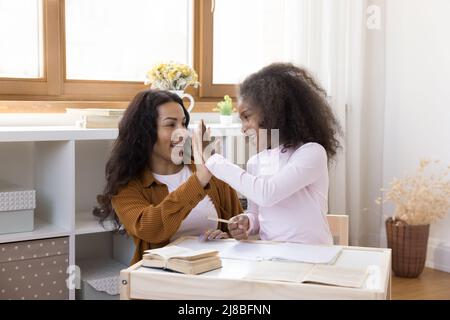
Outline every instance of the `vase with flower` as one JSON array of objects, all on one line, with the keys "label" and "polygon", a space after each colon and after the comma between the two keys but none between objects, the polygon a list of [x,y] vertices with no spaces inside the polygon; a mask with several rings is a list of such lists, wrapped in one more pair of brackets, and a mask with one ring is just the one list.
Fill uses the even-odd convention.
[{"label": "vase with flower", "polygon": [[151,84],[151,87],[157,89],[170,91],[178,95],[181,99],[185,98],[189,99],[190,103],[187,109],[189,113],[193,110],[195,103],[194,98],[184,90],[189,86],[194,86],[196,89],[199,85],[198,76],[194,69],[187,65],[174,62],[169,62],[167,63],[159,63],[147,72],[146,77],[147,79],[145,84]]},{"label": "vase with flower", "polygon": [[450,181],[448,177],[450,170],[450,166],[441,174],[430,175],[426,174],[426,170],[433,161],[427,160],[422,160],[416,174],[401,179],[395,178],[387,190],[381,189],[384,195],[376,200],[377,203],[391,202],[395,204],[395,210],[394,215],[385,221],[388,247],[392,249],[392,269],[397,276],[413,278],[419,276],[423,270],[425,265],[430,224],[444,217],[450,209]]}]

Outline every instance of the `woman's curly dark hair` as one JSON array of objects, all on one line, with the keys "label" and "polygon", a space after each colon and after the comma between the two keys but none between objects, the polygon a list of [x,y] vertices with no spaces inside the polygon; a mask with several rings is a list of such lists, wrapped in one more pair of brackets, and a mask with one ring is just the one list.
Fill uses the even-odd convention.
[{"label": "woman's curly dark hair", "polygon": [[122,119],[119,124],[119,132],[118,137],[115,142],[110,156],[105,168],[106,183],[103,194],[97,196],[98,206],[94,208],[93,213],[102,222],[109,217],[113,216],[117,230],[120,226],[120,222],[112,206],[111,202],[112,196],[116,195],[120,188],[128,184],[132,179],[137,178],[141,175],[149,164],[153,148],[157,140],[157,130],[158,106],[170,102],[175,102],[182,106],[186,120],[186,127],[189,123],[189,114],[185,108],[182,99],[177,95],[168,91],[154,90],[146,90],[138,93],[131,102],[126,110]]},{"label": "woman's curly dark hair", "polygon": [[340,147],[338,136],[342,135],[342,130],[327,100],[327,95],[324,89],[317,83],[309,72],[290,63],[273,63],[246,78],[244,82],[239,86],[239,98],[257,108],[258,112],[262,117],[260,127],[267,129],[279,129],[280,142],[285,148],[296,147],[309,142],[315,142],[321,144],[325,149],[330,160]]}]

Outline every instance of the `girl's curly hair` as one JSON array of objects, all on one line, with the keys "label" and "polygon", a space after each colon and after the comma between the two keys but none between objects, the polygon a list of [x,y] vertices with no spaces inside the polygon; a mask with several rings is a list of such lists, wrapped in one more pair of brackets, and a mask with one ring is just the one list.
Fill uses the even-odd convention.
[{"label": "girl's curly hair", "polygon": [[327,100],[327,95],[324,89],[316,82],[311,74],[306,70],[289,63],[273,63],[246,78],[244,82],[239,86],[239,98],[256,108],[261,116],[260,128],[269,129],[279,129],[280,142],[285,148],[296,147],[309,142],[315,142],[321,144],[325,149],[329,159],[333,158],[340,147],[338,137],[343,134],[340,125],[333,113],[330,105]]}]

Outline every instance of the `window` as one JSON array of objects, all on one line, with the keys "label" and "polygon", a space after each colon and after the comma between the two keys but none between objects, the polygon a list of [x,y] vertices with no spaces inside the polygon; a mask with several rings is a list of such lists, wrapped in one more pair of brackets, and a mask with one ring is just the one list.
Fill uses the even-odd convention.
[{"label": "window", "polygon": [[235,84],[240,82],[248,75],[273,62],[291,62],[298,65],[306,66],[319,74],[322,69],[328,69],[324,65],[329,59],[320,55],[328,52],[329,48],[324,47],[328,44],[330,26],[328,20],[332,19],[330,13],[336,5],[334,0],[208,0],[201,4],[200,10],[201,22],[203,30],[200,40],[203,46],[201,54],[202,58],[200,65],[202,86],[200,90],[200,97],[220,97],[226,94],[235,94]]},{"label": "window", "polygon": [[[293,60],[292,51],[292,46],[298,45],[294,36],[297,30],[290,18],[290,13],[294,8],[285,1],[281,0],[215,0],[213,23],[213,84],[232,84],[241,82],[246,76],[258,70],[262,67],[274,61],[286,61]],[[232,16],[233,23],[229,23]]]},{"label": "window", "polygon": [[[197,105],[195,111],[212,109],[219,98],[226,94],[234,95],[236,84],[249,74],[274,61],[289,61],[310,67],[327,61],[319,54],[326,51],[319,45],[326,43],[328,27],[320,35],[312,24],[328,21],[328,16],[323,14],[336,0],[112,0],[0,0],[0,99],[128,101],[140,90],[144,89],[145,74],[155,63],[172,60],[193,65],[198,74],[201,85],[198,89],[189,88],[188,92],[195,96]],[[204,102],[207,109],[198,108]]]},{"label": "window", "polygon": [[41,78],[44,76],[43,67],[43,45],[42,0],[0,0],[0,77],[7,78]]},{"label": "window", "polygon": [[[154,64],[163,61],[173,60],[184,63],[192,64],[194,55],[193,48],[194,0],[95,0],[0,0],[0,100],[19,100],[116,101],[127,102],[139,91],[145,88],[144,82],[146,73]],[[17,59],[18,55],[23,55],[24,59]],[[194,90],[189,90],[191,94],[195,94]]]},{"label": "window", "polygon": [[82,80],[102,80],[145,81],[145,74],[155,63],[163,61],[175,61],[192,65],[192,0],[135,0],[131,1],[119,0],[65,0],[66,70],[66,78]]}]

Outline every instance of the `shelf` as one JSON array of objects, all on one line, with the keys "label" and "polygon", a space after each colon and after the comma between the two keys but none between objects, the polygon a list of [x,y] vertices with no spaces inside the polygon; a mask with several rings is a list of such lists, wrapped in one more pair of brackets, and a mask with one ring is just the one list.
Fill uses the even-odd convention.
[{"label": "shelf", "polygon": [[104,232],[108,232],[114,230],[114,222],[111,220],[105,220],[102,226],[97,219],[93,216],[91,212],[77,212],[75,217],[75,233],[78,235],[84,234]]},{"label": "shelf", "polygon": [[75,140],[104,140],[102,139],[111,140],[116,139],[118,134],[118,129],[114,128],[108,129],[85,129],[74,126],[31,126],[27,127],[0,127],[0,142],[38,141],[52,141]]},{"label": "shelf", "polygon": [[40,239],[51,238],[56,237],[69,236],[70,232],[61,227],[51,224],[43,220],[35,218],[34,225],[34,230],[30,232],[22,232],[18,233],[4,234],[0,235],[0,243],[23,241]]},{"label": "shelf", "polygon": [[[113,140],[117,138],[118,134],[118,128],[94,129],[87,129],[74,126],[28,126],[12,127],[0,127],[0,142],[17,142],[26,141],[30,142],[37,141],[53,141],[76,140]],[[212,136],[240,136],[242,135],[240,123],[235,123],[228,125],[223,125],[218,123],[207,124],[211,129]],[[189,129],[193,129],[197,127],[196,123],[189,125]]]},{"label": "shelf", "polygon": [[77,260],[77,264],[82,271],[81,280],[82,280],[81,289],[77,293],[77,299],[82,300],[114,300],[119,299],[120,287],[120,271],[129,267],[111,258],[96,258],[94,259],[89,259]]}]

